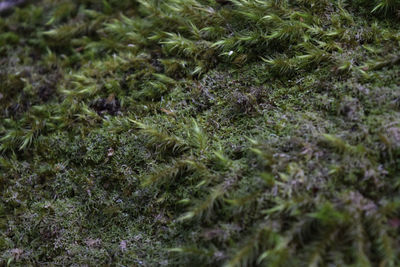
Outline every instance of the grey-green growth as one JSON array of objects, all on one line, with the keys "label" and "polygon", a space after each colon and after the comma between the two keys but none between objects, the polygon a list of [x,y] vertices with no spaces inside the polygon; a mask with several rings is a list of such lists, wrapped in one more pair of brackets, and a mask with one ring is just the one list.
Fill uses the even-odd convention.
[{"label": "grey-green growth", "polygon": [[125,0],[41,0],[15,10],[0,20],[0,266],[21,266],[63,265],[88,266],[400,266],[400,197],[400,0],[229,0]]}]

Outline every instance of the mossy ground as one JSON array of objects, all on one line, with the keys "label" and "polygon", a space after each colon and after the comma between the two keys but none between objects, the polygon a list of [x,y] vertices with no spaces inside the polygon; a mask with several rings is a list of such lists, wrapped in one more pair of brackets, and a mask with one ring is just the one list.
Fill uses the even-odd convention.
[{"label": "mossy ground", "polygon": [[0,265],[160,266],[399,266],[400,250],[400,67],[399,0],[368,1],[364,0],[344,1],[317,0],[277,1],[237,0],[233,1],[157,0],[146,1],[40,0],[0,19]]}]

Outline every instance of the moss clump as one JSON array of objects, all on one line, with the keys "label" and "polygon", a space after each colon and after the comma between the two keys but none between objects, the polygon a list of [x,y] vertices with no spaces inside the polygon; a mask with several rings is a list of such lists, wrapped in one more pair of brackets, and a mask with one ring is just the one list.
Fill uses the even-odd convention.
[{"label": "moss clump", "polygon": [[41,0],[0,18],[0,265],[48,265],[285,266],[323,266],[327,265],[382,266],[399,266],[400,247],[397,241],[399,231],[400,145],[400,79],[398,1],[319,1],[309,0],[287,1],[255,1],[251,0],[209,1],[192,0],[142,1]]}]

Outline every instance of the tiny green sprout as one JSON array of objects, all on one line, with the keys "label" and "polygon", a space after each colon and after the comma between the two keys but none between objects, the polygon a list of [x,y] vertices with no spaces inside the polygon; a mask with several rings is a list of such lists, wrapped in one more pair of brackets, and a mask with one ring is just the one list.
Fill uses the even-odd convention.
[{"label": "tiny green sprout", "polygon": [[179,220],[177,221],[186,221],[191,219],[196,216],[195,212],[188,212],[186,213],[185,213],[177,219]]},{"label": "tiny green sprout", "polygon": [[186,198],[184,199],[182,199],[177,202],[178,204],[182,204],[185,205],[190,203],[191,202],[190,199]]}]

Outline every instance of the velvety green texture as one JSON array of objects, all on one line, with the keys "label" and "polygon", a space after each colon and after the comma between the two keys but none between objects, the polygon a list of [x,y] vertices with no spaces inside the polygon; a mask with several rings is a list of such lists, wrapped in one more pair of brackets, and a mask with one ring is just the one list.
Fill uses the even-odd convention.
[{"label": "velvety green texture", "polygon": [[400,194],[400,0],[394,0],[234,0],[230,1],[198,0],[95,0],[40,0],[0,18],[0,265],[21,266],[312,266],[400,266]]}]

